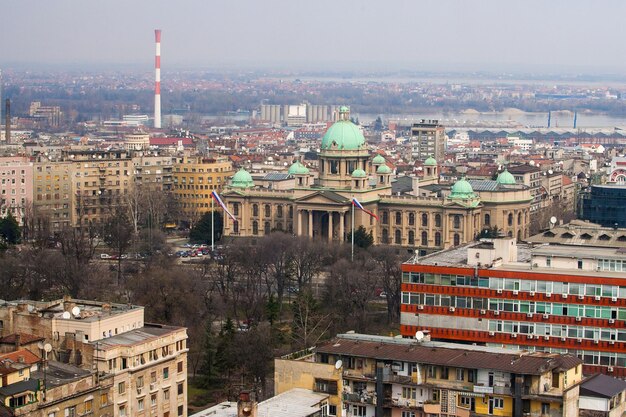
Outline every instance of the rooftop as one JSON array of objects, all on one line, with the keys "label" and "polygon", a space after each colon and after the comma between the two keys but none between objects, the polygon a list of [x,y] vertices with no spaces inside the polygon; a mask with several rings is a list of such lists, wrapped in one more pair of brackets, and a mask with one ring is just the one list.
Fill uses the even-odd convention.
[{"label": "rooftop", "polygon": [[[91,374],[91,372],[69,364],[66,364],[54,361],[48,361],[45,374],[46,388],[48,389],[67,384],[69,383],[85,377]],[[31,374],[31,379],[44,381],[44,374],[43,369],[39,369]]]},{"label": "rooftop", "polygon": [[397,339],[392,337],[351,334],[343,334],[330,341],[323,343],[315,349],[317,353],[324,353],[371,358],[383,360],[412,362],[426,364],[465,368],[475,368],[488,369],[520,374],[535,375],[540,375],[553,370],[557,371],[570,369],[582,363],[577,357],[568,354],[563,355],[540,352],[515,351],[441,342],[419,342],[409,339]]},{"label": "rooftop", "polygon": [[120,334],[96,341],[90,343],[97,345],[98,349],[104,349],[119,346],[130,346],[144,343],[147,341],[172,333],[173,333],[185,328],[181,327],[151,324],[146,323],[143,327],[125,332]]},{"label": "rooftop", "polygon": [[[424,265],[449,266],[468,267],[468,248],[475,248],[479,249],[485,247],[485,242],[470,242],[470,243],[430,254],[425,256],[412,258],[413,259],[407,263],[418,263]],[[531,258],[531,248],[529,245],[517,242],[517,255],[518,263],[530,262]]]},{"label": "rooftop", "polygon": [[591,246],[607,248],[626,248],[626,229],[620,228],[604,227],[598,224],[579,220],[573,220],[570,223],[556,226],[539,234],[530,237],[526,239],[530,243],[552,243],[581,246]]},{"label": "rooftop", "polygon": [[[130,304],[117,304],[94,301],[66,298],[48,302],[29,300],[0,301],[0,307],[23,307],[25,312],[33,314],[39,314],[44,318],[48,318],[63,319],[64,313],[71,314],[70,318],[89,322],[93,322],[101,319],[107,317],[125,313],[132,310],[143,310],[143,307]],[[76,316],[70,313],[74,307],[78,308]]]},{"label": "rooftop", "polygon": [[626,381],[601,374],[597,374],[580,383],[580,396],[611,398],[616,395],[626,390]]}]

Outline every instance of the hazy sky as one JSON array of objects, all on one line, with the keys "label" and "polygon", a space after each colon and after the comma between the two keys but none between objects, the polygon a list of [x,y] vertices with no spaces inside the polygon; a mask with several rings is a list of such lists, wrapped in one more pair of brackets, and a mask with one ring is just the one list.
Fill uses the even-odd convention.
[{"label": "hazy sky", "polygon": [[6,2],[2,8],[0,28],[0,67],[48,63],[70,67],[99,64],[124,65],[150,68],[153,64],[155,28],[162,28],[162,70],[184,68],[253,68],[336,70],[354,69],[489,70],[604,73],[626,71],[626,1],[622,0],[379,0],[54,0],[20,0]]}]

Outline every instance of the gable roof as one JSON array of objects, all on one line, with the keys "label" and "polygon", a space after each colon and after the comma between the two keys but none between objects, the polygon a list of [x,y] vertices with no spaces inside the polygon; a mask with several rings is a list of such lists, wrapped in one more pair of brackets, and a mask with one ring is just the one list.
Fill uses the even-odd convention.
[{"label": "gable roof", "polygon": [[610,398],[626,390],[626,381],[615,378],[602,374],[597,374],[580,383],[580,395],[583,396]]}]

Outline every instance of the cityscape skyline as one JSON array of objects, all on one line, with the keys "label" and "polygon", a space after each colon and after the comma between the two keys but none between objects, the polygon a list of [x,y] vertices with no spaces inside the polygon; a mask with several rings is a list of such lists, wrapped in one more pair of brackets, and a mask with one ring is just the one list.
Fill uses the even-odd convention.
[{"label": "cityscape skyline", "polygon": [[[268,68],[349,71],[411,70],[514,71],[613,73],[626,68],[619,58],[626,52],[626,47],[618,41],[626,34],[618,19],[626,10],[626,5],[611,0],[605,8],[595,8],[587,2],[484,2],[468,4],[456,1],[416,3],[401,1],[384,4],[351,1],[334,4],[328,1],[297,5],[281,0],[269,4],[257,2],[209,4],[192,0],[176,7],[161,1],[124,3],[118,2],[76,4],[69,1],[54,2],[54,6],[27,1],[14,4],[6,11],[5,24],[0,30],[0,46],[4,52],[0,58],[0,66],[41,66],[90,67],[148,66],[152,60],[152,33],[155,28],[163,29],[164,68]],[[573,22],[584,22],[585,30],[578,30]]]}]

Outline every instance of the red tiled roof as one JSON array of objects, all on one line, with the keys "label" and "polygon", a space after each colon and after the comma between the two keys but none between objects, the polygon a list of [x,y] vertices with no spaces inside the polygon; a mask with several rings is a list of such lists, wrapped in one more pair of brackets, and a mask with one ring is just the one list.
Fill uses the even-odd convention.
[{"label": "red tiled roof", "polygon": [[151,137],[149,140],[151,146],[167,146],[178,145],[178,141],[182,141],[183,146],[190,146],[194,143],[191,138],[169,138],[155,137]]},{"label": "red tiled roof", "polygon": [[[46,338],[26,333],[19,333],[20,337],[20,344],[28,344],[45,339]],[[0,339],[0,344],[15,344],[18,333],[13,333],[1,338]]]}]

